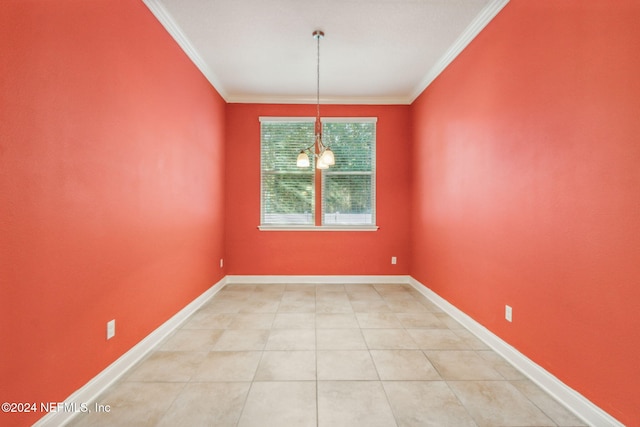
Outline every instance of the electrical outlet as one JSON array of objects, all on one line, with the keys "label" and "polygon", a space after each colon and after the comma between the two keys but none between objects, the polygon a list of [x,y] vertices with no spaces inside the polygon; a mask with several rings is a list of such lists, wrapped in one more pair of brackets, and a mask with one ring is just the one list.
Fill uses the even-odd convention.
[{"label": "electrical outlet", "polygon": [[220,258],[220,263],[219,261],[220,268],[223,268],[224,264],[224,262],[223,258]]},{"label": "electrical outlet", "polygon": [[510,322],[512,322],[512,307],[508,305],[505,305],[505,319]]},{"label": "electrical outlet", "polygon": [[397,257],[393,256],[391,258],[391,264],[393,265],[397,264]]},{"label": "electrical outlet", "polygon": [[107,341],[115,336],[115,319],[111,320],[112,321],[107,322]]}]

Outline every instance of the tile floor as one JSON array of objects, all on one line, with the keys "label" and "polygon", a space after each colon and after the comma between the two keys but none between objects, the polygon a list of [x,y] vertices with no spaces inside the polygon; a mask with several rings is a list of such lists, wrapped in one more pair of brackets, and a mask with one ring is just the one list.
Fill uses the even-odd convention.
[{"label": "tile floor", "polygon": [[456,426],[585,426],[582,422],[409,285],[328,284],[324,285],[235,285],[224,288],[151,353],[97,399],[97,403],[111,406],[111,412],[82,414],[71,421],[72,426],[307,426]]}]

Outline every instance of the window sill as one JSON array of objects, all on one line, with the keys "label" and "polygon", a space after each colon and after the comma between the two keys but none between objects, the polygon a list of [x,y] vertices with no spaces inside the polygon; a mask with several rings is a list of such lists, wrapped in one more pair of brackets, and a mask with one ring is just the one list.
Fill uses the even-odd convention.
[{"label": "window sill", "polygon": [[337,231],[346,231],[350,232],[359,231],[376,231],[380,228],[375,225],[365,225],[361,226],[357,225],[330,225],[316,226],[304,225],[300,226],[292,225],[261,225],[257,227],[260,231]]}]

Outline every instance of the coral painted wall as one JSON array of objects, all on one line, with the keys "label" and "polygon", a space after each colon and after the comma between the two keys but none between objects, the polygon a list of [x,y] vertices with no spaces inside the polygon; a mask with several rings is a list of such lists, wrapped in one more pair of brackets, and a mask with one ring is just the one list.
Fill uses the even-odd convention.
[{"label": "coral painted wall", "polygon": [[[634,0],[611,2],[596,0],[531,1],[513,0],[412,105],[414,127],[412,216],[411,275],[451,302],[567,384],[628,426],[640,424],[640,405],[638,401],[640,338],[640,121],[640,3]],[[513,307],[513,324],[504,320],[505,303]]]},{"label": "coral painted wall", "polygon": [[[235,275],[385,275],[408,274],[408,260],[410,175],[409,170],[410,123],[408,106],[360,106],[350,105],[338,106],[322,105],[321,114],[327,117],[378,117],[376,154],[377,160],[377,221],[380,228],[374,232],[260,231],[256,228],[260,223],[260,116],[316,116],[315,105],[229,104],[227,110],[227,142],[226,207],[227,227],[225,249],[228,273]],[[391,256],[398,256],[398,265],[391,265]]]},{"label": "coral painted wall", "polygon": [[[7,0],[0,2],[0,220],[0,402],[61,402],[225,275],[217,263],[223,255],[224,102],[142,2],[125,0],[79,0],[39,1]],[[0,414],[1,425],[29,425],[45,414]],[[116,337],[106,341],[106,322],[116,318]]]}]

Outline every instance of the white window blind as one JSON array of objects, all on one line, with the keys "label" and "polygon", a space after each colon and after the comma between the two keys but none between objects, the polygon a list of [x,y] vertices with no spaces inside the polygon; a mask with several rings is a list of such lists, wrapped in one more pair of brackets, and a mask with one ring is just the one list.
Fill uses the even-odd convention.
[{"label": "white window blind", "polygon": [[314,167],[306,168],[297,168],[296,159],[301,148],[308,145],[313,141],[315,121],[313,118],[260,118],[261,124],[261,225],[315,225],[315,210]]},{"label": "white window blind", "polygon": [[336,160],[336,165],[322,171],[322,203],[321,208],[323,225],[375,225],[376,221],[375,197],[376,179],[375,167],[376,129],[376,118],[323,119],[323,140],[333,150]]}]

